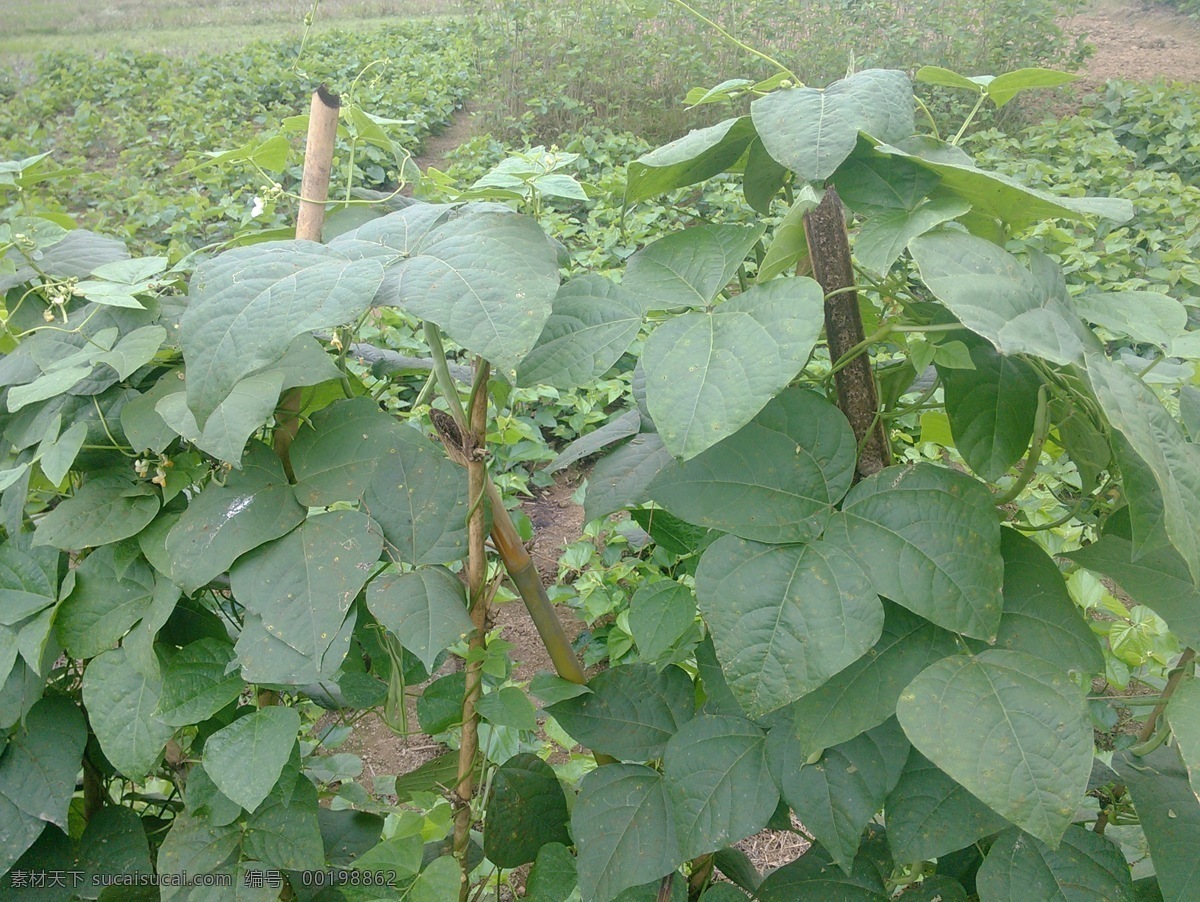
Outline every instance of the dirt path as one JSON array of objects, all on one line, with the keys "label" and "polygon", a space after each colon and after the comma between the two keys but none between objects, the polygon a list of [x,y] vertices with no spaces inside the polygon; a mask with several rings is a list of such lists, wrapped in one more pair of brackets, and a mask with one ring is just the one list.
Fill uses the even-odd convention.
[{"label": "dirt path", "polygon": [[1095,89],[1109,79],[1148,81],[1159,77],[1186,82],[1200,82],[1200,23],[1167,7],[1135,0],[1099,0],[1092,8],[1065,21],[1064,28],[1072,36],[1082,34],[1096,48],[1094,53],[1085,63],[1080,88]]}]

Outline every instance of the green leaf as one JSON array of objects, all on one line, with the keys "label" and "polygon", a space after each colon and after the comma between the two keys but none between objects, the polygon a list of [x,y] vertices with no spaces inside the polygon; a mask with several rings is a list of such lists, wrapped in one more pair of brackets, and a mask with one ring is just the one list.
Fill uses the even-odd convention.
[{"label": "green leaf", "polygon": [[939,86],[961,88],[972,91],[977,94],[983,90],[984,84],[961,75],[946,68],[935,66],[922,66],[916,72],[915,79],[920,82]]},{"label": "green leaf", "polygon": [[640,250],[630,258],[622,282],[622,287],[640,302],[642,311],[700,307],[708,306],[734,277],[750,250],[763,234],[766,226],[743,226],[722,224],[699,226],[666,235]]},{"label": "green leaf", "polygon": [[565,794],[551,766],[532,753],[521,753],[509,759],[494,772],[486,806],[487,816],[483,838],[484,852],[488,859],[498,867],[511,868],[534,861],[542,847],[549,843],[568,844],[571,840],[566,828],[569,818]]},{"label": "green leaf", "polygon": [[184,812],[176,815],[172,821],[170,829],[158,850],[157,871],[159,875],[209,874],[216,870],[237,850],[242,833],[241,828],[236,825],[213,826],[206,817],[193,815]]},{"label": "green leaf", "polygon": [[888,839],[897,860],[914,861],[941,858],[947,854],[969,846],[984,837],[1005,829],[1009,824],[1006,820],[970,793],[913,748],[898,782],[886,799],[885,807]]},{"label": "green leaf", "polygon": [[295,477],[294,490],[299,503],[307,507],[323,507],[342,501],[353,502],[360,498],[376,471],[377,461],[386,457],[395,442],[396,421],[380,410],[377,402],[365,397],[336,402],[314,414],[309,424],[299,430],[290,449],[289,455]]},{"label": "green leaf", "polygon": [[691,458],[743,427],[803,369],[823,326],[823,295],[817,283],[807,278],[790,278],[758,285],[706,311],[682,314],[657,327],[645,344],[642,359],[647,379],[647,404],[665,446],[678,457]]},{"label": "green leaf", "polygon": [[669,739],[693,716],[695,703],[691,681],[680,668],[670,666],[659,672],[647,664],[631,664],[613,667],[594,676],[588,683],[591,693],[558,702],[544,709],[576,740],[592,750],[623,759],[644,760],[661,756]]},{"label": "green leaf", "polygon": [[548,319],[559,282],[556,251],[533,220],[512,212],[466,206],[420,239],[415,254],[400,264],[393,303],[416,316],[437,324],[457,344],[489,360],[506,378],[513,380],[518,363],[530,353]]},{"label": "green leaf", "polygon": [[839,196],[846,205],[857,212],[868,214],[881,210],[915,210],[940,181],[936,174],[900,157],[883,155],[876,152],[870,142],[860,138],[854,154],[835,173],[833,181]]},{"label": "green leaf", "polygon": [[58,639],[71,656],[82,659],[91,658],[114,646],[148,610],[154,596],[156,579],[152,569],[140,557],[125,566],[119,558],[120,547],[107,544],[93,552],[76,568],[74,587],[57,610],[55,624]]},{"label": "green leaf", "polygon": [[656,433],[643,433],[636,436],[616,451],[600,459],[592,470],[584,503],[584,519],[590,521],[626,507],[642,503],[648,499],[647,490],[655,475],[675,459]]},{"label": "green leaf", "polygon": [[683,858],[688,859],[712,852],[738,841],[764,828],[779,802],[778,789],[767,768],[766,737],[758,727],[744,718],[702,714],[684,724],[667,744],[663,762],[664,777],[674,813],[677,834]]},{"label": "green leaf", "polygon": [[1170,414],[1147,385],[1123,367],[1097,353],[1088,357],[1087,378],[1109,424],[1126,439],[1133,451],[1151,473],[1161,495],[1166,530],[1171,542],[1185,561],[1193,582],[1200,578],[1200,446],[1188,441],[1180,425]]},{"label": "green leaf", "polygon": [[72,366],[50,372],[25,385],[14,386],[9,389],[7,400],[9,413],[15,413],[28,405],[53,398],[66,393],[92,372],[93,367],[90,365]]},{"label": "green leaf", "polygon": [[810,253],[804,226],[804,216],[821,202],[821,196],[806,184],[796,194],[794,202],[776,228],[756,275],[756,282],[764,283],[785,272],[798,268],[802,262],[807,262]]},{"label": "green leaf", "polygon": [[462,702],[465,691],[465,672],[459,671],[437,679],[424,689],[416,704],[418,720],[422,730],[428,734],[433,735],[446,731],[451,727],[462,722]]},{"label": "green leaf", "polygon": [[1080,77],[1077,75],[1045,68],[1021,68],[998,76],[987,85],[986,92],[997,108],[1004,106],[1019,93],[1026,90],[1058,87],[1075,81]]},{"label": "green leaf", "polygon": [[281,781],[294,780],[294,788],[289,796],[282,795],[278,786],[268,796],[265,802],[247,818],[243,846],[243,855],[270,867],[289,870],[312,870],[324,866],[325,858],[320,830],[317,818],[318,808],[317,789],[305,775],[291,776],[285,771]]},{"label": "green leaf", "polygon": [[292,753],[300,727],[300,717],[293,708],[272,706],[241,717],[211,735],[204,744],[205,769],[221,792],[251,813],[266,799]]},{"label": "green leaf", "polygon": [[386,573],[373,580],[367,590],[367,605],[378,621],[395,635],[405,649],[415,655],[431,672],[435,660],[444,649],[470,635],[474,629],[466,609],[463,584],[455,575],[440,567],[427,567],[404,573]]},{"label": "green leaf", "polygon": [[84,887],[91,889],[84,897],[98,897],[105,883],[100,878],[108,877],[108,886],[113,879],[140,877],[148,880],[153,873],[148,840],[142,820],[132,809],[118,805],[102,807],[90,816],[80,841],[78,868],[84,875]]},{"label": "green leaf", "polygon": [[826,531],[826,540],[848,551],[871,578],[875,591],[939,625],[969,636],[990,640],[995,634],[1001,615],[1001,586],[1003,565],[999,545],[999,522],[990,492],[980,482],[960,473],[926,464],[888,468],[860,482],[847,494],[840,517],[835,515]]},{"label": "green leaf", "polygon": [[201,723],[238,699],[245,685],[233,665],[235,658],[233,646],[210,636],[191,643],[176,651],[166,653],[162,678],[162,691],[158,701],[158,716],[164,723],[179,726]]},{"label": "green leaf", "polygon": [[895,146],[879,145],[876,151],[910,161],[940,177],[939,193],[952,194],[970,203],[974,213],[1000,220],[1015,230],[1043,220],[1062,219],[1078,220],[1088,215],[1097,215],[1118,223],[1132,219],[1134,206],[1126,199],[1101,197],[1062,197],[1025,186],[1014,178],[978,169],[970,159],[958,149],[944,143],[925,138],[914,138]]},{"label": "green leaf", "polygon": [[121,380],[127,379],[137,370],[153,359],[166,339],[168,332],[160,325],[147,325],[139,328],[123,336],[111,351],[96,356],[93,362],[106,364],[114,369]]},{"label": "green leaf", "polygon": [[1071,902],[1101,899],[1117,902],[1133,902],[1134,894],[1130,870],[1119,846],[1103,836],[1073,824],[1063,836],[1061,843],[1054,849],[1014,828],[1002,833],[993,844],[977,874],[977,885],[982,902],[1014,899],[1023,896],[1040,899]]},{"label": "green leaf", "polygon": [[[24,719],[23,729],[18,728],[9,738],[0,763],[0,799],[24,815],[39,820],[38,830],[28,837],[26,848],[37,838],[43,820],[66,830],[68,825],[68,807],[73,795],[87,734],[84,717],[75,703],[64,697],[46,697],[34,704]],[[3,812],[4,834],[10,830],[23,836],[27,833],[18,821],[24,820],[13,813]]]},{"label": "green leaf", "polygon": [[1001,543],[1004,566],[1003,598],[1004,608],[995,643],[997,648],[1024,652],[1065,670],[1096,674],[1104,672],[1104,658],[1096,637],[1067,591],[1063,575],[1054,562],[1035,542],[1012,529],[1003,529]]},{"label": "green leaf", "polygon": [[59,554],[58,550],[36,547],[24,552],[13,542],[0,543],[0,625],[14,625],[54,604],[58,596],[58,584],[57,571]]},{"label": "green leaf", "polygon": [[492,724],[516,730],[533,731],[537,730],[536,712],[532,703],[522,690],[514,686],[506,686],[488,693],[477,699],[476,709],[480,716]]},{"label": "green leaf", "polygon": [[803,745],[806,757],[848,740],[882,723],[895,713],[897,701],[903,689],[929,664],[956,653],[959,647],[954,635],[899,606],[884,599],[885,618],[881,637],[867,653],[791,706],[790,713],[796,734]]},{"label": "green leaf", "polygon": [[791,388],[770,401],[745,427],[687,462],[666,466],[653,480],[648,489],[651,499],[689,522],[763,543],[809,542],[822,532],[833,506],[850,488],[856,460],[855,439],[847,421],[838,409],[814,393]]},{"label": "green leaf", "polygon": [[365,812],[321,808],[316,812],[328,863],[337,866],[345,866],[350,864],[365,852],[376,845],[379,841],[385,821],[383,817]]},{"label": "green leaf", "polygon": [[991,348],[981,344],[970,349],[970,357],[975,369],[939,369],[944,385],[946,407],[956,447],[974,471],[993,483],[1006,473],[1024,455],[1033,432],[1041,381],[1031,366],[1019,358],[1003,357]]},{"label": "green leaf", "polygon": [[540,671],[533,676],[529,686],[529,693],[545,705],[550,705],[565,699],[587,694],[591,691],[587,686],[575,683],[545,671]]},{"label": "green leaf", "polygon": [[405,897],[406,902],[442,902],[453,897],[460,887],[462,876],[461,864],[452,855],[444,855],[436,859],[423,869],[409,888]]},{"label": "green leaf", "polygon": [[937,226],[967,214],[971,209],[969,204],[960,198],[946,197],[928,201],[912,210],[891,210],[873,215],[862,225],[855,246],[855,256],[860,264],[868,270],[879,275],[885,275],[905,250],[910,240],[924,234]]},{"label": "green leaf", "polygon": [[818,845],[814,845],[797,859],[771,872],[763,881],[757,891],[758,902],[795,902],[799,900],[837,900],[841,902],[883,902],[891,897],[878,866],[865,851],[855,857],[852,872],[848,875],[835,865],[828,852]]},{"label": "green leaf", "polygon": [[1164,745],[1141,758],[1127,751],[1114,755],[1113,766],[1132,796],[1140,823],[1149,847],[1162,898],[1168,902],[1186,902],[1192,898],[1200,875],[1200,805],[1188,781],[1188,775],[1176,749]]},{"label": "green leaf", "polygon": [[88,434],[87,423],[76,422],[47,447],[40,451],[39,463],[46,478],[54,485],[59,485],[70,470]]},{"label": "green leaf", "polygon": [[880,809],[899,778],[911,747],[894,719],[889,721],[847,742],[828,749],[818,761],[809,764],[803,746],[786,723],[771,729],[767,739],[767,759],[784,801],[792,808],[809,833],[847,874],[851,873],[864,828]]},{"label": "green leaf", "polygon": [[654,662],[665,656],[692,626],[696,618],[696,603],[691,589],[672,580],[663,580],[656,583],[644,585],[637,590],[630,601],[629,626],[643,661]]},{"label": "green leaf", "polygon": [[353,320],[366,309],[383,279],[383,267],[375,260],[351,260],[336,250],[306,240],[264,243],[230,250],[199,266],[191,280],[188,304],[179,325],[179,339],[188,369],[187,402],[200,428],[241,380],[281,360],[296,337],[316,329],[332,327]]},{"label": "green leaf", "polygon": [[990,241],[962,232],[943,231],[924,235],[910,241],[909,248],[927,286],[965,326],[987,339],[1002,354],[1029,353],[1059,364],[1082,363],[1085,353],[1098,347],[1098,342],[1062,298],[1048,294],[1033,275],[1013,256]]},{"label": "green leaf", "polygon": [[788,174],[787,169],[772,158],[767,152],[761,139],[756,136],[748,148],[743,179],[743,192],[747,204],[758,213],[765,216],[770,212],[770,204],[784,184]]},{"label": "green leaf", "polygon": [[572,831],[578,852],[577,866],[580,893],[584,899],[612,899],[623,890],[656,880],[674,871],[685,858],[680,852],[672,810],[662,775],[646,766],[616,763],[599,767],[584,777],[572,814]]},{"label": "green leaf", "polygon": [[1056,848],[1086,790],[1092,762],[1092,730],[1083,694],[1061,669],[1021,652],[990,649],[976,656],[954,656],[935,663],[920,674],[901,695],[896,714],[914,746],[971,793],[1018,826]]},{"label": "green leaf", "polygon": [[[338,510],[309,518],[294,531],[240,558],[229,573],[234,597],[248,610],[259,617],[266,632],[311,662],[319,660],[341,637],[342,627],[354,600],[380,556],[383,541],[366,516],[358,511]],[[245,634],[238,642],[239,657],[246,647]],[[343,656],[349,646],[334,650]]]},{"label": "green leaf", "polygon": [[528,875],[525,898],[526,902],[562,902],[568,898],[577,885],[577,880],[575,859],[563,843],[548,843],[540,848],[533,866]]},{"label": "green leaf", "polygon": [[752,120],[767,150],[773,158],[793,171],[804,182],[819,182],[831,176],[854,149],[861,130],[883,141],[896,141],[912,135],[914,128],[914,108],[911,84],[906,74],[898,70],[866,69],[830,85],[826,89],[798,88],[776,91],[751,103]]},{"label": "green leaf", "polygon": [[643,304],[625,288],[601,276],[588,274],[567,282],[560,287],[553,301],[551,313],[536,344],[519,366],[517,381],[519,385],[546,384],[562,390],[569,390],[603,376],[626,351],[637,336],[643,320]]},{"label": "green leaf", "polygon": [[1179,749],[1180,755],[1186,766],[1193,792],[1200,798],[1200,684],[1193,679],[1180,682],[1172,695],[1165,710],[1165,715]]},{"label": "green leaf", "polygon": [[187,406],[185,392],[169,393],[156,403],[155,410],[162,420],[187,441],[221,460],[234,464],[241,460],[248,438],[265,424],[274,411],[282,385],[283,373],[274,368],[245,377],[235,384],[208,417],[203,428],[199,427],[192,412]]},{"label": "green leaf", "polygon": [[561,451],[557,457],[542,472],[549,473],[556,472],[583,458],[595,453],[610,445],[637,434],[641,426],[642,416],[639,410],[634,408],[615,416],[602,426],[579,437]]},{"label": "green leaf", "polygon": [[167,535],[165,549],[170,562],[170,577],[188,593],[193,593],[227,570],[243,554],[290,531],[304,520],[305,510],[296,500],[277,456],[264,443],[252,442],[246,451],[241,470],[231,472],[224,486],[213,481],[192,498],[186,510]]},{"label": "green leaf", "polygon": [[466,552],[467,489],[465,472],[433,447],[430,441],[417,430],[404,428],[394,432],[395,446],[385,459],[381,460],[364,497],[364,508],[382,529],[388,546],[403,561],[414,565],[448,563],[460,559]]},{"label": "green leaf", "polygon": [[738,160],[757,134],[748,116],[726,120],[710,127],[692,130],[685,136],[644,154],[628,165],[624,201],[627,206],[676,188],[699,183],[730,169]]},{"label": "green leaf", "polygon": [[1175,338],[1183,333],[1187,325],[1187,311],[1179,301],[1166,295],[1149,291],[1096,291],[1074,296],[1071,300],[1075,312],[1083,319],[1117,335],[1126,336],[1138,342],[1152,343],[1166,350]]},{"label": "green leaf", "polygon": [[155,715],[164,683],[158,673],[145,674],[133,665],[124,648],[115,648],[96,656],[88,665],[83,678],[83,698],[92,728],[107,759],[119,773],[132,780],[140,780],[152,773],[167,742],[174,733],[174,728]]},{"label": "green leaf", "polygon": [[862,656],[879,639],[884,621],[883,607],[864,571],[841,549],[822,541],[807,545],[768,546],[725,535],[704,551],[696,576],[696,592],[701,612],[708,624],[728,683],[743,710],[756,717],[777,709],[809,693]]},{"label": "green leaf", "polygon": [[122,474],[109,471],[92,476],[73,496],[62,501],[39,522],[34,538],[35,545],[50,545],[65,550],[75,550],[118,542],[139,532],[154,518],[161,505],[153,485],[139,482]]}]

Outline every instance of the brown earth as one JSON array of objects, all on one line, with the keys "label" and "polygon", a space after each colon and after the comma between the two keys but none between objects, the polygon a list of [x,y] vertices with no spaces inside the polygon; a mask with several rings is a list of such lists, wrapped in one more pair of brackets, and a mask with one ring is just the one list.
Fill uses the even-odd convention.
[{"label": "brown earth", "polygon": [[1100,0],[1096,5],[1064,22],[1065,30],[1072,35],[1083,34],[1095,50],[1083,66],[1081,88],[1095,89],[1109,79],[1148,81],[1157,78],[1190,82],[1200,82],[1200,23],[1169,8],[1136,0]]}]

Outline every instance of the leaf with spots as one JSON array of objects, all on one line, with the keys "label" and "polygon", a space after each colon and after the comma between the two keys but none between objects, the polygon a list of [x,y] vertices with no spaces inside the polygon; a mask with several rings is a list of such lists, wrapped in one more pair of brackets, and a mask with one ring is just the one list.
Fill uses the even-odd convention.
[{"label": "leaf with spots", "polygon": [[743,427],[802,370],[823,328],[823,297],[819,285],[810,279],[797,277],[773,280],[701,311],[680,314],[659,326],[647,341],[641,358],[646,375],[647,406],[664,444],[677,458],[690,459]]},{"label": "leaf with spots", "polygon": [[621,286],[637,300],[642,311],[679,309],[709,305],[732,280],[751,249],[765,231],[765,225],[748,227],[729,224],[699,226],[666,235],[643,248],[630,258]]},{"label": "leaf with spots", "polygon": [[542,847],[549,843],[570,844],[567,828],[569,817],[566,800],[561,784],[550,765],[532,753],[520,753],[507,760],[492,774],[490,791],[485,809],[487,813],[483,841],[485,856],[498,867],[511,868],[534,861]]},{"label": "leaf with spots", "polygon": [[290,449],[290,459],[296,479],[294,490],[300,503],[308,507],[326,506],[341,501],[353,502],[360,498],[375,472],[378,460],[385,459],[389,448],[394,444],[397,425],[394,419],[380,410],[378,404],[369,398],[356,398],[337,402],[314,414],[310,423],[300,429]]},{"label": "leaf with spots", "polygon": [[431,672],[435,660],[446,647],[465,638],[474,630],[467,612],[463,584],[457,577],[442,567],[423,567],[407,573],[385,573],[371,582],[366,595],[367,605],[380,624],[392,632],[404,648],[418,658]]},{"label": "leaf with spots", "polygon": [[902,693],[897,709],[898,718],[913,745],[951,777],[1005,818],[1055,848],[1085,795],[1092,766],[1093,736],[1084,693],[1061,668],[1018,651],[990,650],[975,656],[960,655],[943,659],[923,671]]},{"label": "leaf with spots", "polygon": [[1072,825],[1063,836],[1061,843],[1054,849],[1014,828],[1002,833],[993,844],[977,875],[977,885],[982,902],[1014,899],[1022,897],[1065,902],[1088,902],[1093,899],[1108,902],[1133,902],[1135,895],[1130,870],[1120,847],[1105,837],[1077,825]]},{"label": "leaf with spots", "polygon": [[241,717],[209,736],[204,745],[205,769],[216,786],[223,794],[251,813],[264,801],[279,778],[292,753],[300,727],[300,719],[295,709],[281,706],[271,706]]}]

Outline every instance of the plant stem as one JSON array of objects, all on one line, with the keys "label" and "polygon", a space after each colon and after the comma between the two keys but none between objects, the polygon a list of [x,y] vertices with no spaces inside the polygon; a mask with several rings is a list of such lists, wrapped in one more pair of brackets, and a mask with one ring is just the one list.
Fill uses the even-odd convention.
[{"label": "plant stem", "polygon": [[1158,720],[1178,686],[1191,669],[1191,665],[1195,657],[1195,650],[1188,646],[1181,655],[1175,667],[1171,672],[1157,703],[1151,712],[1138,736],[1138,744],[1148,743],[1153,736]]},{"label": "plant stem", "polygon": [[987,95],[981,91],[979,98],[955,135],[949,143],[953,145],[957,145],[982,106],[985,100]]},{"label": "plant stem", "polygon": [[723,37],[741,49],[772,65],[787,76],[797,88],[804,85],[790,69],[770,56],[739,40],[714,21],[708,18],[682,0],[670,0],[677,6],[683,9],[695,18],[707,25]]},{"label": "plant stem", "polygon": [[486,432],[488,399],[486,388],[490,366],[486,361],[478,360],[476,386],[482,385],[485,390],[473,392],[469,416],[468,493],[471,503],[468,525],[468,556],[466,569],[470,604],[469,614],[474,628],[469,643],[470,653],[466,670],[466,685],[462,706],[462,729],[455,794],[457,798],[454,833],[454,853],[461,863],[460,901],[468,898],[470,886],[467,856],[472,819],[473,771],[478,748],[478,716],[476,704],[481,692],[482,656],[486,644],[488,603],[486,583],[487,559],[485,546],[487,510]]},{"label": "plant stem", "polygon": [[998,507],[1015,500],[1028,485],[1035,475],[1041,452],[1049,431],[1047,389],[1043,383],[1038,392],[1038,403],[1035,419],[1033,439],[1028,453],[1025,459],[1021,474],[1009,489],[995,498],[994,502]]}]

